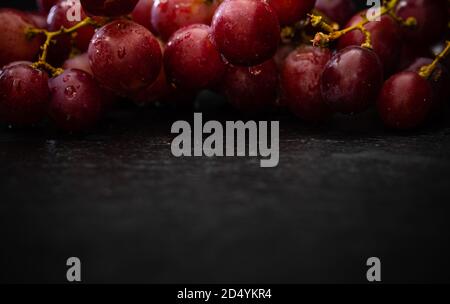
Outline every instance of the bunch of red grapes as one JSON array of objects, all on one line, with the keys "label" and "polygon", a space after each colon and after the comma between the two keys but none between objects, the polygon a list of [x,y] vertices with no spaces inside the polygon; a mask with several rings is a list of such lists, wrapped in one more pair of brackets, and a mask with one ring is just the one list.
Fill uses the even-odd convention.
[{"label": "bunch of red grapes", "polygon": [[301,119],[311,123],[326,122],[334,113],[357,114],[375,106],[385,126],[397,129],[412,129],[424,123],[433,113],[440,112],[449,96],[448,51],[449,2],[445,0],[412,0],[384,1],[382,9],[373,21],[367,19],[366,11],[357,11],[352,0],[83,0],[38,0],[39,12],[33,13],[0,8],[0,121],[12,125],[33,125],[48,118],[59,128],[71,132],[88,130],[99,121],[114,100],[122,98],[144,105],[173,100],[205,89],[220,92],[238,110],[248,113],[274,112],[285,107]]}]

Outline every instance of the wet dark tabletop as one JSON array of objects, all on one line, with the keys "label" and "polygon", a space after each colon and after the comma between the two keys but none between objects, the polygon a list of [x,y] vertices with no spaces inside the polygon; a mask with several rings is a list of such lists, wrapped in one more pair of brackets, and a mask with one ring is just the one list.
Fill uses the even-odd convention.
[{"label": "wet dark tabletop", "polygon": [[[382,279],[387,282],[449,282],[450,142],[450,127],[443,122],[412,133],[401,134],[385,131],[370,114],[362,117],[336,120],[325,128],[310,128],[289,117],[281,117],[280,164],[276,169],[260,169],[257,159],[193,158],[177,159],[170,154],[171,124],[178,119],[192,119],[192,113],[173,114],[165,110],[149,110],[139,114],[127,109],[109,116],[103,124],[90,135],[75,138],[61,135],[48,128],[32,130],[11,130],[4,126],[0,129],[0,229],[2,237],[0,256],[0,281],[39,282],[63,282],[65,278],[65,260],[71,256],[78,256],[83,262],[83,281],[88,282],[336,282],[364,282],[367,257],[380,256],[382,263]],[[222,115],[212,112],[203,119],[238,119],[234,114]]]}]

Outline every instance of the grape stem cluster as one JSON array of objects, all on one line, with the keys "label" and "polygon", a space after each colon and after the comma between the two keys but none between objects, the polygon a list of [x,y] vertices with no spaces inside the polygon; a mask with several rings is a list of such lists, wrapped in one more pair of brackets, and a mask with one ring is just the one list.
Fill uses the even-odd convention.
[{"label": "grape stem cluster", "polygon": [[88,26],[99,26],[99,24],[91,18],[89,16],[83,20],[72,27],[68,28],[61,27],[58,31],[51,32],[44,29],[31,28],[27,29],[27,34],[30,38],[36,35],[45,35],[46,38],[44,43],[41,47],[42,52],[39,57],[38,61],[33,64],[33,68],[41,68],[46,70],[50,72],[53,76],[57,76],[61,74],[64,70],[60,68],[56,68],[47,62],[48,51],[50,46],[54,41],[55,38],[61,35],[67,35],[74,34],[78,30],[83,27]]},{"label": "grape stem cluster", "polygon": [[365,27],[365,25],[373,20],[382,16],[388,14],[396,20],[406,26],[415,26],[416,22],[415,18],[409,18],[404,20],[396,15],[394,11],[399,1],[400,0],[390,0],[385,3],[375,15],[369,19],[365,14],[361,16],[364,19],[360,22],[354,25],[341,30],[336,30],[336,27],[327,23],[322,16],[314,14],[309,14],[312,26],[320,28],[327,33],[320,32],[316,34],[312,41],[315,46],[324,46],[350,32],[355,30],[359,30],[365,35],[365,40],[361,46],[365,48],[372,49],[371,34]]},{"label": "grape stem cluster", "polygon": [[[336,40],[348,33],[355,30],[359,30],[364,34],[365,39],[361,47],[373,49],[370,32],[365,27],[365,25],[375,19],[387,14],[404,26],[411,27],[418,25],[416,19],[412,17],[408,18],[405,20],[395,14],[395,9],[399,1],[400,0],[386,0],[378,13],[370,19],[364,14],[361,16],[364,20],[354,25],[341,30],[337,29],[334,24],[330,24],[325,20],[323,15],[313,12],[313,14],[309,15],[311,24],[312,26],[320,28],[327,33],[319,32],[317,33],[312,41],[313,45],[326,46],[332,41]],[[450,41],[446,41],[446,46],[442,52],[438,54],[431,64],[423,66],[420,70],[419,75],[426,79],[430,78],[440,61],[442,61],[450,52]]]}]

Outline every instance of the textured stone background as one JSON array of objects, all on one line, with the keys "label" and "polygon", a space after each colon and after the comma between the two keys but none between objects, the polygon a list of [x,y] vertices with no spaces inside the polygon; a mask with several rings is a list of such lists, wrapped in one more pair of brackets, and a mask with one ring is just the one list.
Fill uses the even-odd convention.
[{"label": "textured stone background", "polygon": [[[70,256],[80,256],[85,267],[84,280],[90,282],[363,282],[365,278],[365,260],[371,256],[381,257],[383,265],[383,280],[390,282],[420,282],[449,281],[450,148],[450,127],[439,124],[414,133],[398,134],[385,131],[368,117],[335,120],[330,126],[320,129],[310,128],[286,117],[281,120],[280,165],[274,169],[260,169],[257,159],[175,159],[170,152],[170,125],[177,118],[191,119],[191,114],[173,114],[149,110],[136,116],[126,110],[113,115],[91,135],[77,138],[65,137],[48,130],[12,131],[3,126],[0,132],[0,228],[2,240],[0,281],[63,281],[65,277],[65,259]],[[204,119],[217,118],[218,114],[210,113]]]}]

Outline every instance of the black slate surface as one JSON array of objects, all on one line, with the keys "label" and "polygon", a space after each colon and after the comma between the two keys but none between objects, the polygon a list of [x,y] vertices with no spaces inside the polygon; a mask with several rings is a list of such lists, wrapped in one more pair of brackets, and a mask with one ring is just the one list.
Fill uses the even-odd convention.
[{"label": "black slate surface", "polygon": [[[2,237],[0,282],[65,282],[66,258],[77,255],[83,262],[83,282],[215,283],[222,282],[287,283],[312,282],[365,282],[366,258],[373,256],[381,257],[383,282],[449,282],[450,188],[450,126],[442,122],[412,133],[392,133],[379,126],[372,114],[351,118],[338,118],[329,126],[321,128],[308,127],[289,117],[281,117],[280,165],[273,169],[260,169],[257,159],[191,158],[177,159],[170,154],[171,124],[178,119],[192,119],[192,114],[150,109],[140,113],[127,109],[110,116],[93,134],[74,138],[55,133],[51,129],[13,130],[3,127],[0,132],[0,229]],[[240,118],[233,113],[224,115],[213,111],[205,114],[205,120],[218,117],[222,120]]]}]

